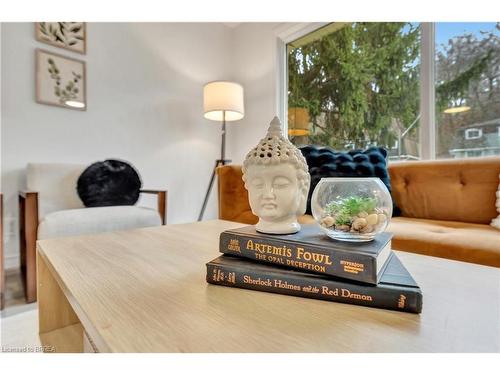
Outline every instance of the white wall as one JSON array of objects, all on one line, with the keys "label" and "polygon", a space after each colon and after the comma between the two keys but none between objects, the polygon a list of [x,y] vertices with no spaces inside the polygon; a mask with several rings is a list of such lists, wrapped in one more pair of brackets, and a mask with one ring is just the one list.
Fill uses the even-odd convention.
[{"label": "white wall", "polygon": [[[35,41],[33,23],[1,24],[1,57],[2,93],[1,108],[2,134],[1,141],[2,189],[5,201],[6,268],[18,265],[17,208],[17,191],[24,186],[24,169],[28,161],[88,163],[113,157],[128,160],[139,169],[145,187],[168,189],[168,223],[175,223],[196,221],[215,160],[220,156],[220,124],[202,118],[202,87],[205,82],[218,79],[236,80],[245,88],[245,116],[243,120],[227,124],[227,155],[234,163],[241,164],[247,152],[264,136],[270,121],[278,112],[279,102],[277,54],[278,38],[284,34],[299,36],[306,24],[294,23],[241,23],[236,26],[216,23],[88,23],[88,50],[85,56],[58,49]],[[34,100],[34,48],[42,48],[87,61],[88,110],[83,112],[37,104]],[[216,194],[213,190],[204,219],[217,218]]]},{"label": "white wall", "polygon": [[234,65],[233,70],[235,79],[242,84],[245,90],[245,117],[237,123],[228,125],[229,141],[228,139],[229,154],[234,163],[241,164],[246,154],[265,134],[270,122],[277,113],[276,93],[277,89],[277,68],[276,64],[277,58],[277,30],[281,24],[277,23],[244,23],[235,28],[233,36]]},{"label": "white wall", "polygon": [[[65,162],[89,164],[94,161],[109,158],[120,158],[132,162],[140,172],[145,188],[168,188],[168,223],[196,221],[214,162],[219,157],[220,143],[219,124],[204,120],[202,114],[202,87],[205,82],[217,79],[232,79],[232,38],[233,30],[222,24],[210,23],[189,24],[175,23],[88,23],[88,51],[84,56],[37,42],[34,38],[34,27],[32,23],[3,23],[1,33],[1,74],[2,78],[1,109],[2,136],[1,141],[1,175],[5,206],[4,211],[6,243],[6,268],[14,267],[18,265],[17,208],[17,191],[24,186],[24,170],[27,162]],[[88,110],[84,112],[38,104],[34,101],[34,48],[41,48],[85,60],[87,64],[87,90]],[[262,127],[272,114],[272,106],[264,97],[248,107],[248,123],[233,125],[246,127],[254,123]],[[252,86],[248,92],[252,101],[270,90],[272,82],[264,82],[269,72],[254,72],[244,77],[247,83],[254,77],[260,83]],[[217,214],[214,193],[204,218],[215,218]],[[262,109],[265,114],[257,115]]]}]

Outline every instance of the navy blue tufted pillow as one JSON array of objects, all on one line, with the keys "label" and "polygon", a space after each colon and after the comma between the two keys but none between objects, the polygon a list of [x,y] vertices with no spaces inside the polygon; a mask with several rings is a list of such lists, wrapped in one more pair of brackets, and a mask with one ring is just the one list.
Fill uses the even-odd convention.
[{"label": "navy blue tufted pillow", "polygon": [[142,184],[140,177],[135,168],[126,162],[118,160],[109,159],[104,161],[100,161],[92,164],[82,173],[77,182],[77,191],[80,198],[86,207],[120,206],[123,205],[133,205],[138,201]]},{"label": "navy blue tufted pillow", "polygon": [[[387,169],[387,150],[381,147],[371,147],[365,150],[352,150],[348,152],[339,152],[327,147],[321,147],[313,145],[308,145],[300,147],[301,152],[306,159],[311,177],[311,184],[309,192],[306,213],[311,215],[311,196],[318,182],[324,177],[379,177],[386,186],[391,192],[390,178]],[[393,211],[393,216],[399,216],[399,210],[394,204]]]}]

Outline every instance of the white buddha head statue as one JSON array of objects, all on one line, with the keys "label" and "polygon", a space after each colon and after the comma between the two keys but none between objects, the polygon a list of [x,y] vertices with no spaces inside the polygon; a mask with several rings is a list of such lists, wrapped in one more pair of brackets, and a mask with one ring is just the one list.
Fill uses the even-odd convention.
[{"label": "white buddha head statue", "polygon": [[250,204],[253,213],[260,218],[256,226],[257,231],[265,233],[278,234],[296,233],[301,229],[296,217],[305,213],[310,182],[310,177],[306,161],[299,149],[283,136],[279,119],[275,117],[271,122],[266,136],[246,155],[242,169],[245,187],[248,191]]}]

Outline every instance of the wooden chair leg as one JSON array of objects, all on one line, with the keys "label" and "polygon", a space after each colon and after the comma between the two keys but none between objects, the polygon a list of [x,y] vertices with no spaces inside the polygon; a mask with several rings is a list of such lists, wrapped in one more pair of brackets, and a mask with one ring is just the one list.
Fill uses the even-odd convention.
[{"label": "wooden chair leg", "polygon": [[37,193],[30,192],[19,195],[20,233],[21,266],[23,274],[26,299],[27,303],[35,302],[37,293],[36,288],[36,245],[38,221],[38,198]]},{"label": "wooden chair leg", "polygon": [[162,219],[162,224],[165,225],[166,223],[166,205],[167,193],[166,191],[162,191],[158,193],[158,210],[160,215]]}]

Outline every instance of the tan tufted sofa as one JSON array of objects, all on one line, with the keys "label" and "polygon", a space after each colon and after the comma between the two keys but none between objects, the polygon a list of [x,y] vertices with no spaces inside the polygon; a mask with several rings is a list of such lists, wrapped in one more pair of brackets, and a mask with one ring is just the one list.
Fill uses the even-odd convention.
[{"label": "tan tufted sofa", "polygon": [[[394,232],[393,249],[492,266],[500,267],[500,231],[488,225],[497,214],[495,204],[500,172],[500,157],[488,157],[484,158],[389,163],[393,198],[402,212],[401,216],[392,218],[388,231]],[[258,219],[252,214],[248,201],[248,195],[241,178],[241,165],[228,165],[218,168],[219,186],[219,218],[254,225]],[[314,221],[311,216],[305,215],[299,220],[304,223]]]}]

